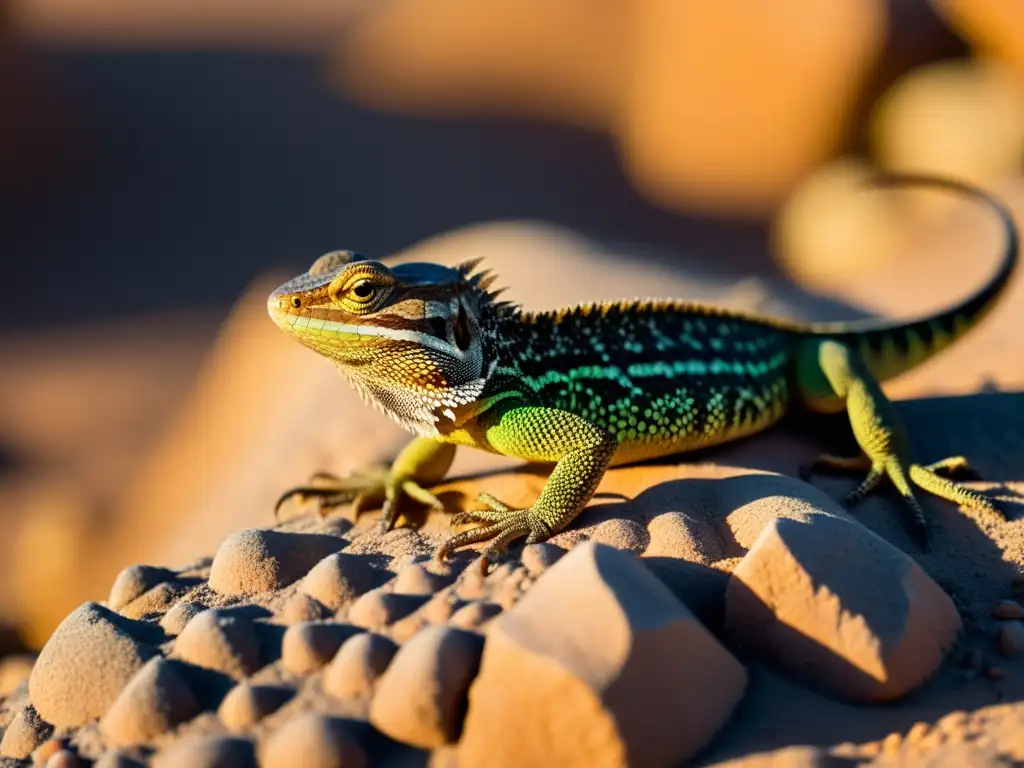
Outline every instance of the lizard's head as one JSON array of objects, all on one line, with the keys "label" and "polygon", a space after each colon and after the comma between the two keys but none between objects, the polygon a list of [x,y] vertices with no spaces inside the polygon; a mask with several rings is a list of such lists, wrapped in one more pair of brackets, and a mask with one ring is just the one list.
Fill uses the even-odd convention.
[{"label": "lizard's head", "polygon": [[455,268],[429,263],[407,263],[390,267],[348,251],[334,251],[319,257],[307,272],[280,286],[268,299],[268,313],[281,328],[340,367],[363,394],[406,427],[425,434],[436,433],[439,423],[456,421],[459,408],[474,401],[483,389],[488,373],[481,319],[494,297],[486,291],[491,278],[483,273],[473,274],[474,262]]}]

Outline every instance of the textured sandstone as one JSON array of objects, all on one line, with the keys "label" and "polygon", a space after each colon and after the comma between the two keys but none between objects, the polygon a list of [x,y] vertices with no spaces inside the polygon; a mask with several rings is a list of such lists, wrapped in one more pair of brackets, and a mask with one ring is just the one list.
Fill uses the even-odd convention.
[{"label": "textured sandstone", "polygon": [[432,595],[440,586],[438,578],[430,573],[419,563],[413,563],[401,569],[393,583],[393,591],[398,594],[421,595]]},{"label": "textured sandstone", "polygon": [[334,553],[325,557],[314,565],[302,580],[300,590],[333,610],[369,591],[382,585],[391,579],[392,574],[382,569],[374,567],[370,559],[364,556],[342,553]]},{"label": "textured sandstone", "polygon": [[305,768],[362,768],[369,764],[363,748],[353,735],[351,722],[341,718],[324,716],[312,713],[306,713],[297,716],[282,726],[268,738],[259,751],[259,763],[262,768],[292,768],[299,765]]},{"label": "textured sandstone", "polygon": [[249,529],[230,535],[221,545],[212,563],[209,580],[210,587],[216,592],[226,595],[253,594],[270,591],[288,585],[301,578],[322,558],[344,547],[347,542],[341,538],[327,535],[290,533],[261,529]]},{"label": "textured sandstone", "polygon": [[33,707],[29,705],[19,711],[3,733],[3,737],[0,741],[0,757],[23,759],[29,757],[36,748],[49,738],[53,731],[53,727],[41,719]]},{"label": "textured sandstone", "polygon": [[113,746],[126,746],[146,743],[153,738],[194,717],[201,711],[201,706],[181,673],[180,663],[157,657],[148,662],[127,685],[100,721],[100,730],[107,744]]},{"label": "textured sandstone", "polygon": [[188,587],[179,583],[162,582],[147,591],[120,609],[120,613],[128,618],[139,619],[152,614],[164,613],[170,608],[188,591]]},{"label": "textured sandstone", "polygon": [[470,691],[469,710],[459,748],[459,764],[493,766],[531,764],[570,765],[667,765],[682,761],[705,745],[724,723],[744,693],[747,672],[648,570],[631,554],[589,542],[577,546],[545,574],[519,604],[491,624],[479,674]]},{"label": "textured sandstone", "polygon": [[378,588],[364,594],[351,605],[348,612],[348,620],[353,624],[374,631],[378,631],[411,614],[425,604],[428,598],[423,595],[396,594]]},{"label": "textured sandstone", "polygon": [[323,682],[325,692],[340,699],[366,697],[370,695],[377,680],[384,673],[398,649],[397,645],[385,636],[366,631],[344,642],[326,670]]},{"label": "textured sandstone", "polygon": [[730,636],[766,659],[843,698],[858,701],[881,701],[899,698],[933,675],[961,628],[960,616],[949,597],[908,556],[849,518],[814,510],[808,503],[803,519],[780,517],[770,521],[732,575],[726,594],[726,628]]},{"label": "textured sandstone", "polygon": [[157,585],[174,579],[176,575],[173,571],[163,568],[137,564],[128,567],[121,571],[116,578],[107,601],[109,607],[113,610],[118,611]]},{"label": "textured sandstone", "polygon": [[284,635],[282,645],[282,662],[287,670],[297,675],[307,675],[319,669],[328,663],[345,641],[363,630],[352,625],[335,622],[307,622],[290,626]]},{"label": "textured sandstone", "polygon": [[250,727],[278,709],[295,695],[295,690],[284,686],[268,685],[257,685],[241,682],[229,691],[218,708],[218,716],[228,730],[234,732],[240,732]]},{"label": "textured sandstone", "polygon": [[370,722],[379,730],[394,739],[424,749],[431,749],[455,741],[458,737],[469,685],[477,671],[483,640],[477,635],[446,627],[430,626],[421,631],[400,649],[378,682],[370,710]]},{"label": "textured sandstone", "polygon": [[243,678],[258,669],[260,664],[260,651],[259,642],[251,623],[248,619],[219,610],[207,610],[191,619],[174,642],[173,652],[176,657],[196,665],[222,672],[236,679]]},{"label": "textured sandstone", "polygon": [[190,738],[166,750],[160,752],[152,761],[152,768],[256,768],[256,751],[253,742],[247,739],[219,737]]},{"label": "textured sandstone", "polygon": [[43,719],[59,728],[80,725],[103,714],[133,676],[156,651],[152,646],[139,642],[131,633],[152,635],[152,628],[138,625],[95,603],[86,603],[68,616],[55,631],[41,652],[29,679],[29,692],[33,705]]},{"label": "textured sandstone", "polygon": [[200,603],[188,601],[183,601],[170,608],[160,621],[160,626],[170,635],[175,636],[181,633],[192,618],[208,609]]}]

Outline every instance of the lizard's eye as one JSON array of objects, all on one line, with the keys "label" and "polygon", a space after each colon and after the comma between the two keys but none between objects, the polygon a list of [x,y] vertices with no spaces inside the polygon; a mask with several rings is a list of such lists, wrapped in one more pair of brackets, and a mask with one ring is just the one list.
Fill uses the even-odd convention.
[{"label": "lizard's eye", "polygon": [[357,302],[362,303],[368,303],[373,299],[377,291],[377,286],[373,284],[370,280],[362,280],[355,284],[349,291],[350,297]]},{"label": "lizard's eye", "polygon": [[298,297],[291,297],[291,303],[292,307],[297,309],[301,307],[302,303],[301,299]]}]

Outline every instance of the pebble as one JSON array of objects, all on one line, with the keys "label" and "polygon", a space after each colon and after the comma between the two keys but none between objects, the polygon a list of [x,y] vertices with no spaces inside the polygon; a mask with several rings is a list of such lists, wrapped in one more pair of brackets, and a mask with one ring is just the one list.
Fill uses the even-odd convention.
[{"label": "pebble", "polygon": [[318,561],[303,579],[300,585],[300,590],[333,610],[337,610],[343,605],[391,580],[392,572],[373,566],[374,560],[364,555],[338,553],[334,553]]},{"label": "pebble", "polygon": [[[910,557],[847,516],[824,511],[796,498],[770,497],[751,502],[738,512],[769,519],[728,582],[725,605],[725,633],[736,643],[819,688],[849,701],[874,702],[896,700],[926,681],[937,670],[961,629],[961,619],[951,599]],[[787,516],[767,516],[767,511],[781,507]]]},{"label": "pebble", "polygon": [[[71,613],[56,629],[40,653],[29,679],[30,699],[41,717],[59,729],[83,724],[102,715],[114,701],[131,678],[156,651],[154,647],[138,642],[129,632],[140,633],[135,623],[96,603],[86,603]],[[153,627],[143,627],[151,633]]]},{"label": "pebble", "polygon": [[198,715],[201,710],[201,706],[181,673],[181,663],[158,657],[149,661],[127,685],[100,721],[100,731],[109,746],[127,746],[143,744]]},{"label": "pebble", "polygon": [[260,529],[249,529],[229,535],[222,543],[212,563],[209,579],[209,587],[222,595],[242,595],[268,592],[288,585],[303,577],[321,559],[347,545],[345,540],[335,536],[317,534],[284,532]]},{"label": "pebble", "polygon": [[456,610],[464,604],[449,588],[437,593],[419,609],[418,614],[429,623],[438,624],[447,622]]},{"label": "pebble", "polygon": [[474,630],[501,613],[502,609],[499,605],[493,603],[478,601],[474,601],[465,605],[453,614],[448,622],[450,626],[467,630]]},{"label": "pebble", "polygon": [[397,594],[420,595],[432,595],[440,586],[438,578],[429,573],[420,563],[413,563],[401,569],[393,584],[393,592]]},{"label": "pebble", "polygon": [[593,528],[590,534],[590,540],[596,543],[603,544],[619,549],[640,554],[648,547],[649,539],[648,533],[643,526],[634,520],[619,518],[614,518],[602,522]]},{"label": "pebble", "polygon": [[32,761],[34,766],[38,766],[45,765],[52,756],[60,752],[65,751],[65,740],[53,738],[43,742],[32,754]]},{"label": "pebble", "polygon": [[515,607],[490,623],[479,672],[469,692],[469,705],[459,746],[459,764],[494,767],[524,765],[678,765],[700,750],[726,722],[746,689],[747,671],[633,554],[589,541],[579,544],[545,573]]},{"label": "pebble", "polygon": [[994,618],[1006,620],[1020,619],[1024,619],[1024,606],[1013,600],[1003,600],[994,606],[991,613]]},{"label": "pebble", "polygon": [[363,748],[352,733],[352,723],[342,718],[325,716],[312,713],[305,713],[295,717],[282,726],[263,743],[259,753],[260,768],[293,768],[298,765],[304,768],[363,768],[369,764]]},{"label": "pebble", "polygon": [[152,588],[120,609],[120,613],[128,618],[139,619],[147,615],[164,613],[179,599],[188,591],[187,587],[179,583],[164,582]]},{"label": "pebble", "polygon": [[276,685],[257,685],[246,682],[241,682],[230,690],[219,706],[217,714],[221,721],[230,732],[244,731],[278,709],[295,695],[295,691],[288,687]]},{"label": "pebble", "polygon": [[369,720],[378,730],[396,740],[423,749],[432,749],[457,740],[469,686],[476,674],[484,640],[478,635],[447,627],[429,625],[401,647],[377,683],[369,714]]},{"label": "pebble", "polygon": [[531,577],[535,578],[558,561],[565,552],[562,548],[547,542],[528,545],[523,548],[521,555],[521,563]]},{"label": "pebble", "polygon": [[181,633],[187,624],[193,617],[206,610],[206,606],[196,602],[187,601],[183,601],[170,608],[160,621],[160,625],[169,635],[176,636]]},{"label": "pebble", "polygon": [[45,763],[45,768],[84,768],[86,764],[76,753],[66,749],[62,749],[49,756]]},{"label": "pebble", "polygon": [[286,669],[296,675],[307,675],[319,669],[328,663],[345,641],[362,631],[359,627],[336,622],[305,622],[290,626],[285,633],[282,642],[282,663]]},{"label": "pebble", "polygon": [[279,613],[280,618],[288,625],[310,621],[316,621],[326,619],[332,615],[332,611],[318,600],[300,591],[292,595],[285,603]]},{"label": "pebble", "polygon": [[424,628],[430,624],[419,612],[415,612],[395,622],[389,627],[389,634],[398,644],[403,644],[409,640]]},{"label": "pebble", "polygon": [[1014,658],[1024,652],[1024,623],[1017,621],[1010,621],[1000,625],[997,635],[997,646],[1000,653],[1005,657],[1010,658]]},{"label": "pebble", "polygon": [[190,738],[156,754],[151,763],[152,768],[256,768],[256,751],[253,742],[245,738],[213,736]]},{"label": "pebble", "polygon": [[236,679],[240,679],[256,671],[260,665],[260,651],[259,642],[251,622],[247,619],[214,609],[201,612],[192,618],[178,636],[173,645],[173,656],[198,666],[222,672]]},{"label": "pebble", "polygon": [[414,612],[426,603],[427,597],[420,595],[406,595],[386,592],[379,588],[365,593],[352,604],[348,612],[348,620],[353,624],[374,631],[378,631]]},{"label": "pebble", "polygon": [[644,552],[645,557],[665,557],[708,565],[722,559],[725,555],[719,535],[711,524],[680,512],[672,511],[657,515],[649,521],[647,528],[649,543]]},{"label": "pebble", "polygon": [[364,632],[346,641],[338,651],[325,671],[323,679],[324,690],[329,694],[340,699],[368,697],[372,694],[375,683],[387,668],[398,649],[397,645],[390,639],[382,635],[370,632]]},{"label": "pebble", "polygon": [[165,568],[136,564],[123,569],[116,577],[107,601],[108,607],[115,611],[119,611],[127,605],[158,585],[176,578],[177,574]]},{"label": "pebble", "polygon": [[11,722],[3,733],[3,737],[0,741],[0,757],[7,757],[17,759],[26,759],[42,744],[49,738],[53,731],[53,726],[41,719],[36,711],[31,705],[27,705],[15,715]]}]

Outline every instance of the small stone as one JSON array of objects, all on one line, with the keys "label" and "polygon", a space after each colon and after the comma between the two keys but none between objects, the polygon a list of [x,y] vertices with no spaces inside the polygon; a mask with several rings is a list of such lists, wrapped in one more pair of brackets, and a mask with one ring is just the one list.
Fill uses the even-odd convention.
[{"label": "small stone", "polygon": [[241,682],[229,691],[218,709],[218,717],[228,730],[234,732],[244,731],[281,707],[295,695],[295,690],[284,686],[266,685],[256,685],[245,682]]},{"label": "small stone", "polygon": [[589,537],[591,541],[638,554],[643,552],[649,544],[649,536],[643,526],[633,520],[616,518],[607,520],[594,527]]},{"label": "small stone", "polygon": [[326,670],[323,680],[324,691],[338,699],[369,697],[378,678],[384,673],[398,649],[397,645],[385,636],[370,632],[365,632],[349,639],[343,644]]},{"label": "small stone", "polygon": [[531,577],[536,578],[548,568],[555,564],[566,551],[561,548],[548,542],[528,545],[523,548],[521,555],[521,563]]},{"label": "small stone", "polygon": [[459,746],[459,763],[465,765],[658,765],[681,764],[711,740],[743,696],[747,672],[711,634],[633,554],[590,542],[577,545],[543,576],[512,610],[490,622],[480,670],[469,694],[469,706]]},{"label": "small stone", "polygon": [[307,768],[362,768],[369,764],[364,749],[352,733],[353,726],[351,722],[342,718],[325,716],[312,713],[305,713],[295,717],[282,726],[264,742],[259,752],[259,763],[262,768],[293,768],[298,765]]},{"label": "small stone", "polygon": [[197,738],[192,738],[156,754],[151,762],[152,768],[256,768],[256,751],[253,742],[247,739],[234,737],[208,736]]},{"label": "small stone", "polygon": [[260,651],[258,639],[250,621],[242,617],[211,609],[198,614],[190,620],[174,642],[173,656],[198,666],[216,670],[237,679],[245,677],[257,670],[260,665]]},{"label": "small stone", "polygon": [[1024,623],[1016,621],[1003,623],[998,630],[997,639],[997,646],[1000,653],[1007,658],[1013,658],[1024,652]]},{"label": "small stone", "polygon": [[286,602],[280,612],[280,617],[288,625],[311,621],[317,621],[329,618],[333,612],[320,601],[300,591],[292,595]]},{"label": "small stone", "polygon": [[154,587],[162,583],[176,578],[176,573],[165,568],[143,565],[132,565],[121,571],[116,578],[110,592],[107,603],[112,610],[118,611]]},{"label": "small stone", "polygon": [[453,592],[446,589],[437,593],[419,609],[418,614],[429,623],[438,624],[447,622],[456,610],[464,604]]},{"label": "small stone", "polygon": [[306,622],[290,626],[284,635],[282,643],[282,662],[285,668],[296,675],[307,675],[321,668],[331,660],[345,641],[362,631],[359,627],[336,622]]},{"label": "small stone", "polygon": [[160,625],[169,635],[176,636],[180,634],[188,623],[193,617],[206,610],[206,606],[199,603],[188,601],[183,601],[170,608],[160,621]]},{"label": "small stone", "polygon": [[488,595],[490,587],[486,578],[482,573],[479,568],[469,567],[462,572],[456,584],[456,592],[459,597],[464,600],[470,600],[481,599]]},{"label": "small stone", "polygon": [[398,644],[404,644],[424,628],[431,625],[419,612],[415,612],[393,623],[389,629],[389,634]]},{"label": "small stone", "polygon": [[[775,517],[768,522],[730,578],[726,593],[725,631],[734,640],[769,661],[836,696],[852,701],[876,702],[898,699],[925,681],[936,671],[961,629],[961,619],[950,597],[907,555],[850,518],[801,502],[804,517]],[[746,506],[759,507],[776,501],[760,499]],[[798,500],[782,498],[787,505],[798,506]]]},{"label": "small stone", "polygon": [[346,546],[347,542],[339,537],[317,534],[295,533],[258,529],[249,529],[231,535],[223,541],[211,566],[209,585],[215,592],[226,595],[256,594],[271,591],[288,585],[303,577],[322,558]]},{"label": "small stone", "polygon": [[649,543],[644,553],[644,557],[664,557],[681,559],[688,562],[708,565],[724,558],[724,552],[718,533],[711,524],[681,512],[673,511],[661,513],[650,520],[647,527]]},{"label": "small stone", "polygon": [[326,556],[314,566],[303,579],[300,585],[300,590],[333,610],[382,585],[392,579],[392,574],[384,569],[374,567],[372,559],[360,555],[340,553],[336,553]]},{"label": "small stone", "polygon": [[996,604],[991,611],[993,617],[999,619],[1007,620],[1024,619],[1024,606],[1017,602],[1012,600],[1003,600]]},{"label": "small stone", "polygon": [[33,654],[11,654],[0,659],[0,698],[7,696],[28,680],[36,659]]},{"label": "small stone", "polygon": [[423,749],[432,749],[455,741],[458,737],[468,689],[477,671],[484,640],[478,635],[446,627],[431,626],[424,629],[400,649],[378,682],[369,713],[369,720],[378,730],[396,740]]},{"label": "small stone", "polygon": [[476,601],[467,604],[454,613],[449,622],[450,626],[467,630],[474,630],[501,613],[501,607],[493,603]]},{"label": "small stone", "polygon": [[0,741],[0,756],[18,759],[26,759],[42,744],[49,738],[53,731],[53,726],[41,719],[36,711],[30,704],[16,714],[3,733],[3,737]]},{"label": "small stone", "polygon": [[431,595],[439,588],[438,580],[419,563],[413,563],[403,568],[399,573],[393,584],[393,592],[398,594],[419,595]]},{"label": "small stone", "polygon": [[56,629],[40,653],[29,679],[30,699],[42,718],[59,729],[83,724],[102,715],[114,701],[131,678],[156,651],[154,647],[138,642],[130,632],[153,631],[151,626],[136,627],[135,623],[96,603],[86,603],[70,614]]},{"label": "small stone", "polygon": [[348,619],[351,623],[377,632],[398,620],[412,613],[426,603],[427,597],[420,595],[405,595],[386,592],[378,588],[364,594],[351,605],[348,614]]},{"label": "small stone", "polygon": [[166,612],[179,599],[187,592],[187,587],[179,583],[164,582],[152,588],[120,609],[120,613],[128,618],[139,619],[148,615]]},{"label": "small stone", "polygon": [[100,731],[109,746],[127,746],[143,744],[198,715],[202,708],[180,671],[180,663],[158,657],[149,661],[129,683],[100,721]]}]

